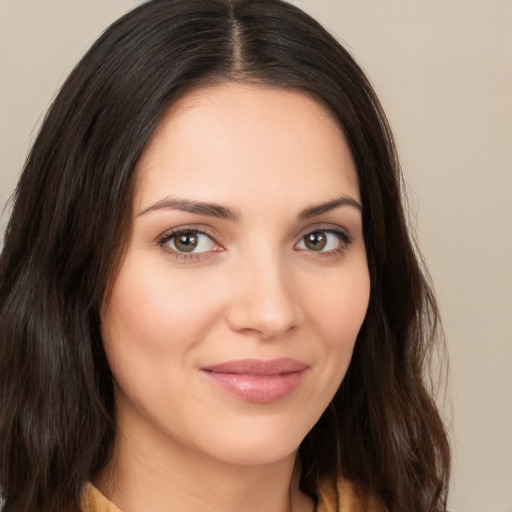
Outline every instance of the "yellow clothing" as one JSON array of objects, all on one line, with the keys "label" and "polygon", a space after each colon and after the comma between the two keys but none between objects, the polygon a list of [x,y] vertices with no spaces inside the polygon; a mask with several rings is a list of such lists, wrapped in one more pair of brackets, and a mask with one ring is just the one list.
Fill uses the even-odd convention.
[{"label": "yellow clothing", "polygon": [[318,503],[315,512],[385,512],[385,507],[373,496],[366,493],[358,486],[348,480],[340,479],[335,486],[333,482],[325,481],[320,485],[317,493]]},{"label": "yellow clothing", "polygon": [[[338,482],[337,489],[330,483],[325,483],[319,487],[318,496],[318,502],[315,512],[384,512],[384,508],[380,505],[377,500],[364,494],[354,485],[347,481],[342,480]],[[99,490],[89,483],[84,490],[81,506],[82,512],[122,512],[119,508],[107,499]]]},{"label": "yellow clothing", "polygon": [[90,483],[88,483],[85,488],[82,496],[81,505],[81,512],[121,512],[121,510],[111,502],[95,487]]}]

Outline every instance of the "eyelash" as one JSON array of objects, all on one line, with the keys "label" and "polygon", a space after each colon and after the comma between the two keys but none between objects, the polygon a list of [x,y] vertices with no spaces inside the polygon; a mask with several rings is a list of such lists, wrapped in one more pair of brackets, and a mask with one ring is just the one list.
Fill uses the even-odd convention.
[{"label": "eyelash", "polygon": [[347,232],[341,228],[325,227],[318,226],[301,235],[300,240],[296,245],[303,242],[306,238],[306,237],[316,233],[330,234],[338,236],[339,242],[337,247],[328,251],[316,251],[305,249],[301,249],[313,256],[318,256],[325,257],[342,254],[353,241],[353,237]]},{"label": "eyelash", "polygon": [[[200,261],[210,256],[211,252],[221,252],[224,248],[217,241],[213,235],[207,231],[196,228],[182,227],[184,228],[172,229],[161,236],[157,241],[157,245],[163,250],[179,261]],[[301,251],[308,252],[312,256],[326,257],[335,255],[342,254],[353,241],[353,237],[343,229],[336,229],[332,227],[325,227],[319,226],[308,231],[300,236],[300,240],[293,247],[304,241],[307,236],[316,233],[333,234],[339,238],[339,243],[337,247],[329,251],[316,251],[305,249],[298,249]],[[199,253],[189,253],[183,252],[170,248],[167,244],[172,240],[183,234],[200,235],[206,236],[220,249],[216,249]]]},{"label": "eyelash", "polygon": [[180,261],[200,261],[205,258],[209,257],[211,252],[220,252],[220,249],[198,253],[189,253],[183,252],[170,248],[167,244],[172,240],[183,234],[200,235],[206,236],[218,247],[222,248],[222,247],[211,234],[207,231],[196,228],[183,227],[183,228],[169,230],[158,239],[157,244],[159,246],[166,252],[171,255],[176,259]]}]

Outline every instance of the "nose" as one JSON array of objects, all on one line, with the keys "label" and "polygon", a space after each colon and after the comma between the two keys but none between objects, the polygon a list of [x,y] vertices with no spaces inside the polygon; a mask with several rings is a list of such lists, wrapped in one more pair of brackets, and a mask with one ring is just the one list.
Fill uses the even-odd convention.
[{"label": "nose", "polygon": [[296,287],[290,269],[276,257],[267,257],[258,258],[255,257],[241,265],[231,277],[233,285],[228,314],[228,323],[234,331],[256,336],[268,340],[277,338],[298,327],[304,319]]}]

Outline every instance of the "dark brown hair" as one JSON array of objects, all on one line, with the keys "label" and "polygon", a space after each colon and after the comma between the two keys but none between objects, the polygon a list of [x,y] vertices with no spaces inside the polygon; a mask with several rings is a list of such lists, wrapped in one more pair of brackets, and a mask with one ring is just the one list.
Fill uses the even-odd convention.
[{"label": "dark brown hair", "polygon": [[319,24],[296,7],[277,0],[154,0],[137,8],[112,25],[91,48],[66,81],[46,117],[17,186],[0,265],[0,482],[9,512],[77,510],[81,488],[109,459],[115,434],[113,379],[104,354],[99,328],[99,311],[122,257],[131,226],[131,201],[137,160],[166,110],[178,97],[195,88],[228,81],[243,81],[306,91],[328,107],[341,125],[356,163],[362,197],[364,233],[371,280],[370,302],[348,373],[328,409],[300,446],[303,489],[313,495],[319,479],[344,475],[375,495],[392,512],[444,512],[451,456],[439,413],[425,385],[431,351],[439,337],[437,306],[405,224],[400,170],[389,126],[370,83],[348,52]]}]

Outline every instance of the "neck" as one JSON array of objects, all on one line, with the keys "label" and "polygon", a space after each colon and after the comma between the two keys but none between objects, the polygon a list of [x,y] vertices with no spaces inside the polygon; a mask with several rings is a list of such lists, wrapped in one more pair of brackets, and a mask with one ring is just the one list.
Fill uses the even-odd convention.
[{"label": "neck", "polygon": [[179,510],[183,512],[262,512],[313,512],[312,500],[299,490],[299,467],[295,464],[296,454],[292,453],[286,459],[264,464],[232,464],[216,459],[169,439],[159,439],[158,434],[148,436],[130,429],[124,430],[131,435],[123,435],[122,428],[116,442],[113,458],[95,478],[94,482],[101,492],[124,512],[138,512],[148,510],[155,512],[165,512]]}]

